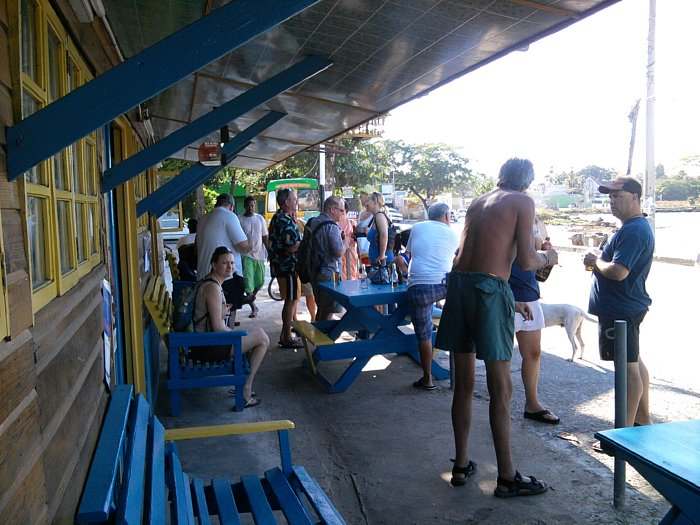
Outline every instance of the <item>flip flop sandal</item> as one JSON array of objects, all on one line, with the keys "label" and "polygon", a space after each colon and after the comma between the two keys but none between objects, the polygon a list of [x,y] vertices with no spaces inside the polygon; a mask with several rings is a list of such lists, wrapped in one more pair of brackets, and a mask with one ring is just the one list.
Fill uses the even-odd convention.
[{"label": "flip flop sandal", "polygon": [[423,383],[423,379],[421,378],[413,383],[413,387],[424,390],[428,391],[432,391],[438,389],[437,385],[426,385]]},{"label": "flip flop sandal", "polygon": [[504,498],[527,496],[541,494],[547,491],[548,487],[546,483],[542,481],[538,481],[534,476],[527,476],[523,477],[517,470],[513,480],[506,480],[500,477],[497,478],[497,486],[494,492],[494,496]]},{"label": "flip flop sandal", "polygon": [[301,340],[297,338],[294,338],[289,341],[285,342],[284,343],[281,339],[278,343],[279,346],[284,349],[296,349],[303,348],[303,344]]},{"label": "flip flop sandal", "polygon": [[[476,473],[477,465],[476,463],[470,460],[465,467],[458,467],[455,465],[452,470],[452,477],[450,482],[452,486],[461,486],[465,485],[468,478],[472,476]],[[455,477],[456,476],[462,476],[464,477]]]},{"label": "flip flop sandal", "polygon": [[599,441],[595,441],[592,446],[592,450],[597,453],[604,454],[611,457],[613,457],[616,455],[611,450],[603,446],[601,442]]},{"label": "flip flop sandal", "polygon": [[[533,420],[539,422],[549,424],[557,424],[560,422],[560,418],[553,415],[553,413],[546,409],[536,412],[524,412],[524,418]],[[546,417],[547,415],[552,416],[551,418]]]},{"label": "flip flop sandal", "polygon": [[252,399],[247,400],[245,404],[244,403],[244,408],[251,408],[256,406],[260,404],[261,403],[261,399],[254,397],[250,398]]},{"label": "flip flop sandal", "polygon": [[[231,388],[227,390],[227,394],[232,397],[235,396],[235,392],[236,392],[235,388]],[[251,396],[252,397],[256,397],[256,393],[252,391]]]}]

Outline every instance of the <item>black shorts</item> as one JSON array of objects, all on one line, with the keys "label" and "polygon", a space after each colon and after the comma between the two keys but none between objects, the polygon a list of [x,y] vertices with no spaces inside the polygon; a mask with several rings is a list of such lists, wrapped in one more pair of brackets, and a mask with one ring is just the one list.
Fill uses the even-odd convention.
[{"label": "black shorts", "polygon": [[297,301],[301,295],[301,288],[302,286],[299,278],[296,272],[287,272],[276,275],[276,277],[281,297],[285,301]]},{"label": "black shorts", "polygon": [[[608,361],[614,360],[615,351],[615,319],[599,317],[599,348],[601,360]],[[627,363],[636,363],[639,359],[639,338],[640,326],[646,314],[646,311],[640,314],[626,318],[620,319],[627,322]]]}]

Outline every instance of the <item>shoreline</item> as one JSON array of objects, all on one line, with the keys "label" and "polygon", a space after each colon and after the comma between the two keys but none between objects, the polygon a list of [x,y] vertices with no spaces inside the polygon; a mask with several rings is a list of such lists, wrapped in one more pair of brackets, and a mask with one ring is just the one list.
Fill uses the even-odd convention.
[{"label": "shoreline", "polygon": [[[664,256],[654,255],[653,258],[654,261],[693,267],[699,263],[690,259]],[[573,246],[553,245],[553,248],[558,251],[561,251],[577,253],[585,253],[593,249],[593,247],[585,246]]]}]

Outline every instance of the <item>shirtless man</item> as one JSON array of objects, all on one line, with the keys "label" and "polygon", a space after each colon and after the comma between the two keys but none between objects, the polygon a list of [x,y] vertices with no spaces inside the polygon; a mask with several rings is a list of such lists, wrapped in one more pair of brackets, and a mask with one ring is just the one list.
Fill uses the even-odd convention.
[{"label": "shirtless man", "polygon": [[[475,472],[477,464],[467,459],[467,446],[475,372],[475,357],[484,360],[487,373],[487,384],[490,397],[489,417],[497,460],[498,478],[494,496],[507,497],[541,494],[547,490],[547,484],[530,476],[521,476],[512,465],[510,442],[510,408],[512,389],[510,363],[513,348],[515,303],[508,282],[511,266],[515,259],[524,270],[533,270],[558,263],[555,250],[536,251],[533,237],[534,201],[524,193],[535,177],[531,161],[513,158],[501,167],[497,189],[476,199],[468,209],[460,248],[452,271],[449,275],[447,295],[435,346],[455,353],[455,383],[452,410],[452,419],[456,450],[456,456],[451,483],[456,486],[465,484],[467,478]],[[518,310],[527,320],[532,317],[526,303],[518,303]]]}]

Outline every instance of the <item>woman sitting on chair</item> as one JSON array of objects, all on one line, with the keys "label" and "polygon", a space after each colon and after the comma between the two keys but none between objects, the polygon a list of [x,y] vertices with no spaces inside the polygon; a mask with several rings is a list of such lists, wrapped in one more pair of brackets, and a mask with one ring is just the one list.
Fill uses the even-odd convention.
[{"label": "woman sitting on chair", "polygon": [[[198,289],[195,297],[194,314],[194,332],[217,331],[232,331],[228,324],[232,305],[227,303],[222,286],[223,282],[232,277],[234,269],[234,256],[228,248],[221,246],[214,251],[211,260],[211,271],[198,285]],[[252,393],[252,386],[254,378],[269,346],[269,336],[260,328],[247,329],[248,334],[242,338],[242,350],[249,354],[250,371],[243,389],[246,408],[256,406],[261,401]],[[192,348],[190,353],[193,360],[212,362],[231,360],[232,348],[229,346],[207,346],[209,347]]]}]

